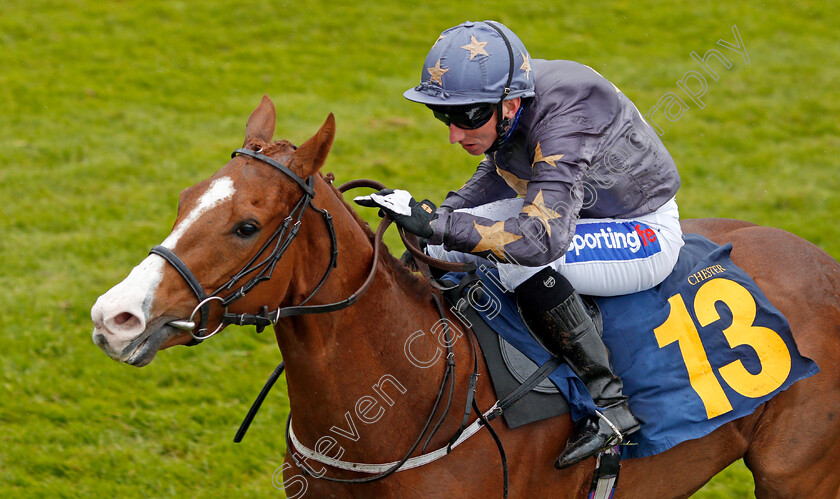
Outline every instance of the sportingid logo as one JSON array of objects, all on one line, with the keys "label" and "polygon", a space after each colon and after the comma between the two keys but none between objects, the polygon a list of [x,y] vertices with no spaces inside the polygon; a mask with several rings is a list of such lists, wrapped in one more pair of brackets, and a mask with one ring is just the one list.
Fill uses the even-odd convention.
[{"label": "sportingid logo", "polygon": [[581,224],[577,225],[575,234],[566,254],[566,263],[571,263],[591,261],[625,261],[648,257],[661,251],[661,247],[657,236],[654,230],[641,222],[604,222]]}]

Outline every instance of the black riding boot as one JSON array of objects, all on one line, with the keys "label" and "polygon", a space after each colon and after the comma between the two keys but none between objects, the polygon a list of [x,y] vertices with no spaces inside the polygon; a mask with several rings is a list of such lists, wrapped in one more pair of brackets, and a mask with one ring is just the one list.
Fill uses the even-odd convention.
[{"label": "black riding boot", "polygon": [[565,277],[550,268],[545,268],[517,287],[515,293],[519,311],[533,337],[551,354],[564,360],[585,384],[598,408],[598,414],[581,419],[575,423],[574,433],[570,438],[565,449],[555,463],[556,468],[561,469],[577,463],[622,441],[626,435],[639,429],[639,424],[630,411],[626,396],[622,394],[623,384],[610,368],[607,350],[601,338],[601,334],[586,305]]}]

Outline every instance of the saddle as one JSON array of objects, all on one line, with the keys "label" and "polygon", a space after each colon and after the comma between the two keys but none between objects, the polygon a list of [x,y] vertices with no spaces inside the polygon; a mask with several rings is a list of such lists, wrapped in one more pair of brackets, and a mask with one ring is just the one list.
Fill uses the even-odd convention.
[{"label": "saddle", "polygon": [[[588,299],[601,310],[604,342],[610,352],[612,370],[621,378],[632,409],[642,428],[629,437],[631,445],[622,451],[622,459],[655,455],[687,440],[702,437],[730,421],[750,414],[758,407],[799,380],[820,372],[814,361],[800,355],[786,318],[773,306],[754,281],[730,260],[731,245],[720,246],[699,235],[687,234],[673,273],[655,288],[630,295]],[[443,293],[463,322],[471,325],[480,344],[498,400],[512,400],[511,394],[527,393],[508,405],[502,414],[509,428],[514,428],[569,412],[575,421],[594,412],[595,406],[585,386],[569,367],[548,354],[531,336],[523,324],[511,294],[502,288],[496,269],[480,268],[471,273],[447,273],[441,280],[450,282]],[[700,322],[694,310],[715,310],[717,320]],[[720,387],[713,400],[706,391],[696,391],[697,382]],[[557,366],[540,379],[533,377],[553,360]],[[744,376],[731,378],[732,369],[744,370]],[[732,332],[737,330],[739,341],[729,339]],[[790,357],[782,363],[769,356]]]},{"label": "saddle", "polygon": [[[492,329],[474,307],[469,306],[466,297],[469,293],[475,294],[473,287],[481,287],[481,280],[477,278],[471,279],[462,279],[459,285],[453,286],[451,280],[442,282],[445,297],[452,307],[458,307],[459,312],[471,325],[479,344],[489,372],[492,384],[498,400],[503,400],[519,389],[540,369],[538,365]],[[538,379],[531,380],[533,387],[507,408],[501,415],[510,429],[559,415],[570,413],[570,409],[566,399],[548,377],[550,372],[546,371],[540,375]]]}]

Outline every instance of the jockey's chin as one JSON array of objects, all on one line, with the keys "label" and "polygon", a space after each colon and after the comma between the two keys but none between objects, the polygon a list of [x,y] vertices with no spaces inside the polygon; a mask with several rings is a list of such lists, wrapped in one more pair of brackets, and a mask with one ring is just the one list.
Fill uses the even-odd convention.
[{"label": "jockey's chin", "polygon": [[485,147],[484,145],[480,144],[469,144],[461,143],[462,148],[470,154],[476,156],[483,155],[489,147]]}]

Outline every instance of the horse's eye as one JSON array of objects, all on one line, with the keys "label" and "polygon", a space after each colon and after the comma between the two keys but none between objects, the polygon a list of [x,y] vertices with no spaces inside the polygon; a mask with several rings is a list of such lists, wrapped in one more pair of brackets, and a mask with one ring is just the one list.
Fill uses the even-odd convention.
[{"label": "horse's eye", "polygon": [[242,238],[248,238],[252,236],[258,232],[259,228],[255,224],[251,223],[243,223],[235,228],[235,234]]}]

